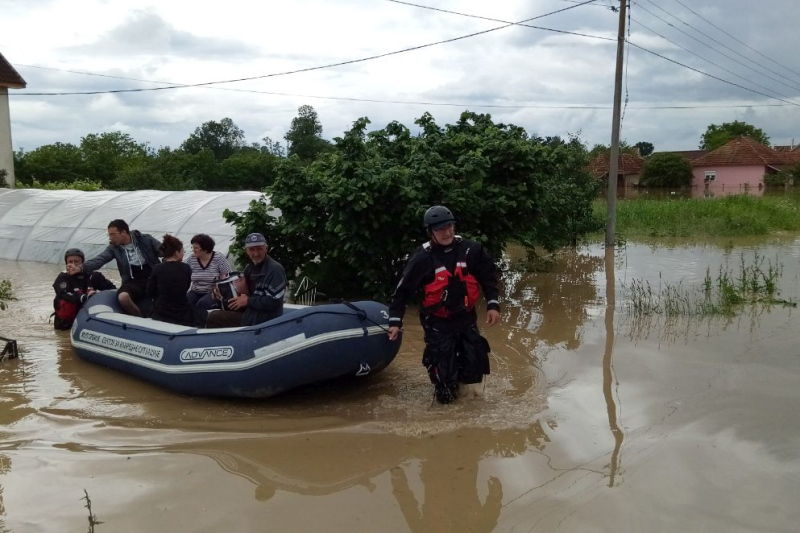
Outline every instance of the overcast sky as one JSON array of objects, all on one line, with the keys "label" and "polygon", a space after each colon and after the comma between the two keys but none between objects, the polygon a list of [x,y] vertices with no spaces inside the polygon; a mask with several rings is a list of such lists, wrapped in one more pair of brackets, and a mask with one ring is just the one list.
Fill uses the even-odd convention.
[{"label": "overcast sky", "polygon": [[[577,0],[418,0],[418,4],[513,23],[546,14],[528,24],[584,35],[513,26],[467,38],[352,64],[277,76],[270,75],[328,65],[406,49],[500,27],[504,24],[382,0],[189,1],[179,0],[0,0],[0,51],[27,81],[27,90],[10,90],[13,148],[31,150],[50,142],[77,142],[88,133],[119,130],[153,146],[177,146],[203,122],[230,117],[252,143],[266,136],[281,141],[300,105],[310,104],[318,111],[326,139],[341,135],[358,117],[368,116],[374,129],[396,120],[414,129],[413,121],[428,110],[440,125],[454,121],[464,109],[491,114],[498,121],[516,124],[540,136],[578,134],[587,145],[610,143],[618,15],[609,8],[617,1],[601,0],[580,7]],[[630,143],[650,141],[660,150],[694,150],[708,124],[743,120],[763,129],[774,144],[800,143],[800,5],[797,0],[632,0],[630,41],[643,48],[628,48],[625,89],[628,96],[621,136]],[[89,95],[23,96],[27,93],[77,92],[156,88],[171,84],[196,84],[260,76],[253,80],[189,88]],[[690,70],[655,54],[696,69]]]}]

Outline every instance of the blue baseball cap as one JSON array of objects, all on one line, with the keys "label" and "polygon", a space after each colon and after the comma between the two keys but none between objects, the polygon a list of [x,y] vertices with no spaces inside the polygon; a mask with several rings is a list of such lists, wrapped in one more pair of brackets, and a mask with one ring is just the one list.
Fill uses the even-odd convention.
[{"label": "blue baseball cap", "polygon": [[267,242],[264,236],[260,233],[251,233],[246,237],[245,242],[245,248],[260,246],[266,246]]}]

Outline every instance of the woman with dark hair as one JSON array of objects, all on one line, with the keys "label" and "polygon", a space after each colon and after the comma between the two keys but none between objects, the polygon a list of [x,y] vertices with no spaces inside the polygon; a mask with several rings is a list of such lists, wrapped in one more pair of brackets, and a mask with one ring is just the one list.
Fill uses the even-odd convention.
[{"label": "woman with dark hair", "polygon": [[183,243],[175,237],[168,234],[163,237],[160,249],[164,259],[162,263],[155,266],[148,283],[146,292],[147,296],[154,299],[152,319],[187,326],[204,327],[206,312],[192,307],[187,298],[187,292],[191,284],[192,272],[190,267],[182,261],[184,256]]},{"label": "woman with dark hair", "polygon": [[215,242],[210,236],[203,234],[197,234],[191,240],[193,254],[186,261],[192,271],[190,292],[186,295],[190,304],[205,310],[212,308],[216,303],[211,293],[214,280],[227,278],[230,274],[231,270],[229,263],[222,255],[214,251]]}]

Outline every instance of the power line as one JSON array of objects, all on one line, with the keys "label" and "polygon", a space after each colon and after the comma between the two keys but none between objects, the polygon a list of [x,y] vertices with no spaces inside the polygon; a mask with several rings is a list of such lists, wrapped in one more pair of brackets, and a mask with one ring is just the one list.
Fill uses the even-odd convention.
[{"label": "power line", "polygon": [[[710,49],[744,67],[755,72],[759,75],[781,84],[792,89],[800,90],[800,88],[796,85],[789,85],[762,72],[757,70],[750,66],[716,49],[712,46],[691,35],[670,23],[665,20],[643,6],[640,6],[642,9],[653,16],[674,29],[680,32]],[[722,46],[728,49],[747,60],[756,63],[751,60],[732,50],[728,47],[722,43],[719,43],[719,41],[714,41]],[[680,19],[671,14],[667,13],[672,17],[684,24],[685,24],[699,33],[702,33]],[[793,81],[777,73],[776,74],[791,82]],[[653,4],[654,5],[663,11],[665,11],[657,5]],[[778,94],[777,91],[772,91]],[[650,0],[646,0],[651,3]]]},{"label": "power line", "polygon": [[[800,107],[800,104],[772,96],[729,81],[684,64],[633,43],[628,39],[626,41],[633,46],[644,51],[683,67],[730,85],[773,99],[784,102],[788,104]],[[398,0],[387,0],[393,2],[406,4],[427,9],[431,9],[466,17],[475,18],[510,24],[515,24],[499,19],[495,19],[462,13],[453,11],[442,10],[437,8],[432,8]],[[586,37],[600,38],[611,41],[616,41],[616,39],[604,38],[598,36],[582,35]],[[518,25],[529,27],[534,27],[526,24],[515,23]]]},{"label": "power line", "polygon": [[726,68],[721,66],[706,58],[673,41],[642,23],[635,19],[632,20],[647,30],[656,35],[682,49],[690,54],[695,56],[728,73],[751,84],[773,93],[783,98],[791,98],[786,95],[773,90],[770,88],[757,83],[750,80]]},{"label": "power line", "polygon": [[697,13],[679,0],[673,0],[676,2],[699,18],[740,44],[764,58],[770,61],[776,65],[796,75],[800,76],[800,73],[797,72],[775,61],[768,56],[751,47],[715,24]]},{"label": "power line", "polygon": [[[457,41],[489,33],[515,25],[525,25],[523,23],[572,9],[591,3],[597,0],[587,0],[586,2],[529,18],[519,22],[504,22],[503,26],[493,28],[453,38],[411,47],[376,55],[324,65],[310,67],[277,73],[233,79],[190,84],[174,84],[162,87],[130,89],[122,89],[95,91],[71,92],[27,93],[20,93],[16,96],[55,96],[88,95],[145,92],[193,87],[202,87],[220,84],[255,80],[288,75],[359,63],[418,50],[438,45]],[[600,39],[611,40],[600,36],[594,36],[549,28],[530,26],[543,30],[566,34],[571,34]]]},{"label": "power line", "polygon": [[636,48],[666,60],[670,62],[711,78],[736,87],[776,100],[781,101],[787,104],[800,107],[800,104],[779,98],[748,88],[736,83],[724,79],[687,65],[655,52],[636,44],[629,40],[627,43]]},{"label": "power line", "polygon": [[597,0],[590,0],[579,3],[577,5],[554,11],[538,17],[517,22],[511,22],[500,19],[470,14],[428,6],[400,0],[385,0],[390,2],[439,12],[456,15],[464,17],[501,23],[505,25],[495,29],[502,29],[511,26],[519,26],[553,32],[615,42],[617,40],[612,38],[570,31],[550,28],[526,24],[526,22],[579,7],[591,4]]},{"label": "power line", "polygon": [[[407,105],[445,106],[449,107],[515,109],[554,109],[595,110],[612,109],[608,105],[546,105],[512,104],[505,105],[497,104],[414,101],[379,99],[317,95],[268,91],[252,89],[220,87],[207,86],[202,88],[213,90],[241,92],[249,93],[339,101]],[[748,103],[744,104],[696,105],[646,106],[632,106],[628,109],[638,110],[683,109],[736,108],[763,107],[784,107],[791,104],[775,104]],[[149,83],[176,84],[175,82],[118,76],[90,72],[22,64],[16,66],[90,76],[94,76]],[[16,95],[10,92],[10,96]]]}]

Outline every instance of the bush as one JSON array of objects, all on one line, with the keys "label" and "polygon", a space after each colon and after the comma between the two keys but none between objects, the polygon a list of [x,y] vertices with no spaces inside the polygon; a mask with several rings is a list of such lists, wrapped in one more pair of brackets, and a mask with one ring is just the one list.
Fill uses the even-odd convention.
[{"label": "bush", "polygon": [[273,206],[281,211],[280,220],[268,217],[265,197],[244,213],[226,213],[227,220],[237,226],[237,243],[250,231],[260,231],[266,235],[275,258],[283,264],[288,275],[308,275],[319,282],[321,290],[332,296],[388,298],[409,254],[426,239],[421,216],[430,205],[444,204],[456,214],[458,234],[480,241],[498,257],[509,240],[553,246],[569,241],[591,224],[591,201],[598,185],[584,172],[586,152],[576,138],[568,143],[529,137],[521,127],[494,123],[490,116],[465,112],[457,123],[440,128],[427,113],[415,122],[423,132],[413,137],[405,126],[395,122],[366,135],[367,118],[361,118],[340,138],[336,138],[332,151],[324,153],[309,164],[294,156],[280,162],[274,182],[266,191]]},{"label": "bush", "polygon": [[691,163],[684,157],[680,155],[672,153],[660,153],[652,156],[646,161],[642,173],[640,184],[647,187],[691,187],[693,178]]}]

